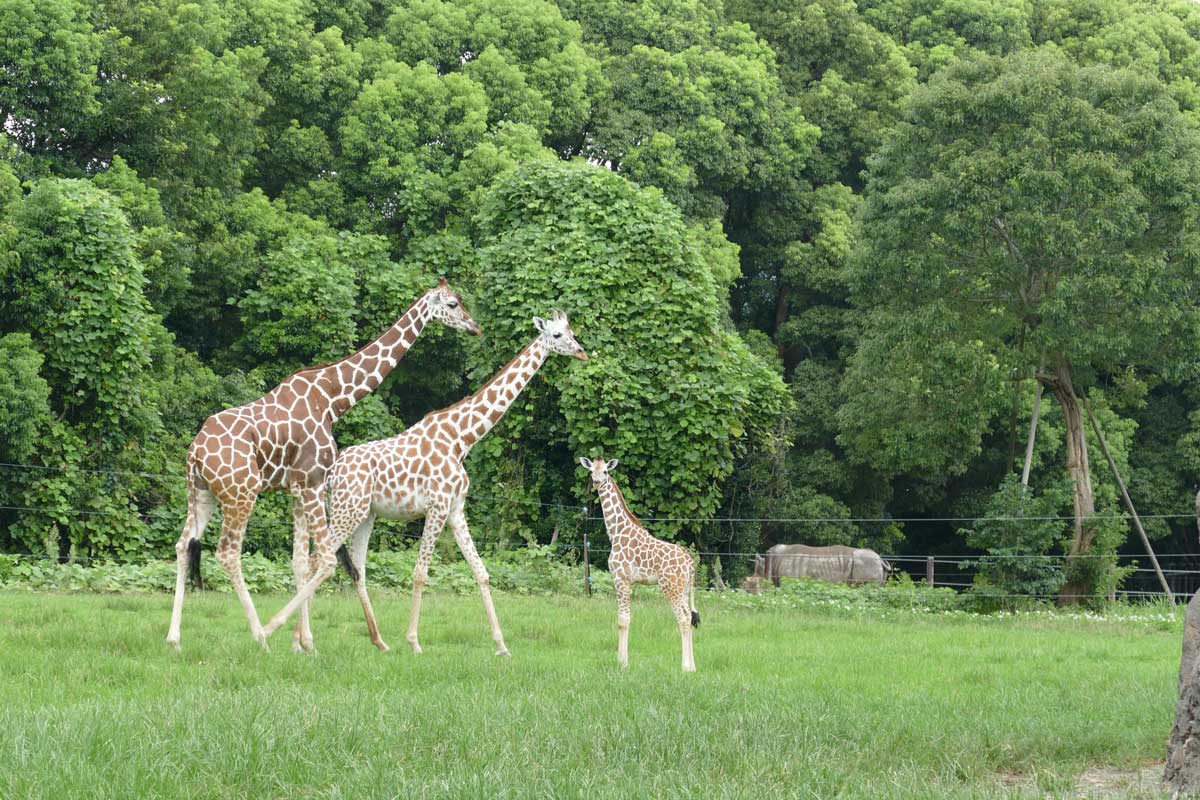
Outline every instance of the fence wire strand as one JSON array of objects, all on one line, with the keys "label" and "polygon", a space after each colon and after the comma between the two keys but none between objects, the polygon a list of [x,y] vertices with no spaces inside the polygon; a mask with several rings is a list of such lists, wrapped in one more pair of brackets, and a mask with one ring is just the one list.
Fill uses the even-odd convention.
[{"label": "fence wire strand", "polygon": [[[985,517],[833,517],[781,518],[759,517],[641,517],[644,522],[675,523],[807,525],[812,524],[906,524],[1068,521],[1072,516],[1014,516]],[[926,565],[973,569],[999,562],[1017,560],[1040,560],[1044,562],[1059,562],[1071,559],[1105,559],[1138,560],[1140,555],[1100,554],[1089,553],[1078,555],[1048,553],[1044,554],[934,554],[930,555],[886,554],[880,556],[891,563]],[[0,510],[43,513],[52,516],[134,516],[146,522],[165,520],[181,526],[186,513],[182,508],[175,512],[140,511],[136,509],[90,509],[4,504]],[[0,462],[0,469],[121,476],[184,482],[184,476],[168,473]],[[467,498],[481,502],[514,504],[562,510],[576,516],[584,524],[602,522],[604,517],[589,513],[587,506],[542,501],[518,497],[499,497],[470,493]],[[68,558],[65,563],[144,565],[169,562],[174,559],[127,558],[116,556],[78,556]],[[970,588],[975,584],[952,579],[971,578],[972,572],[943,572],[933,585],[956,589]],[[571,542],[554,542],[540,547],[600,554],[610,553],[610,549]],[[698,551],[699,556],[752,558],[767,555],[761,552],[728,551]],[[292,530],[285,521],[251,520],[250,530]],[[32,554],[0,554],[6,557],[32,561],[65,562],[52,556]],[[1143,514],[1142,519],[1193,519],[1194,512],[1174,514]],[[993,598],[1056,598],[1057,594],[988,594]],[[1115,593],[1122,596],[1163,597],[1162,592],[1121,590]],[[1200,559],[1197,553],[1157,553],[1159,559]],[[392,530],[387,535],[413,541],[421,539],[423,534]],[[1092,514],[1094,520],[1118,519],[1132,521],[1131,514]],[[1200,569],[1166,569],[1165,573],[1172,576],[1200,575]],[[791,559],[809,558],[828,559],[824,554],[786,554]],[[508,540],[476,539],[478,545],[507,544]],[[1154,573],[1154,569],[1136,566],[1127,569],[1135,573]],[[1106,595],[1076,595],[1081,598],[1110,596]],[[1191,592],[1175,592],[1181,598]]]}]

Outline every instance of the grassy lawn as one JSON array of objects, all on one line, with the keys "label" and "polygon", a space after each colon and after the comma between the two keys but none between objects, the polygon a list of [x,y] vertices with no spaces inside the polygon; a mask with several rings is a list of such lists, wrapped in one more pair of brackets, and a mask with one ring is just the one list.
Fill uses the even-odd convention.
[{"label": "grassy lawn", "polygon": [[[379,591],[375,606],[393,653],[379,654],[369,645],[356,598],[348,594],[320,598],[314,616],[317,656],[292,655],[289,630],[276,635],[267,654],[253,645],[236,600],[229,594],[190,594],[184,617],[182,654],[170,653],[163,642],[171,608],[168,596],[0,594],[0,798],[133,797],[239,798],[510,797],[930,797],[1065,796],[1088,767],[1135,769],[1163,757],[1172,717],[1182,625],[1047,619],[968,619],[902,613],[883,618],[814,610],[744,608],[708,595],[698,597],[704,621],[696,636],[697,675],[680,673],[678,637],[664,602],[644,589],[634,601],[630,670],[615,667],[615,602],[610,598],[496,596],[512,659],[494,658],[479,598],[430,593],[423,608],[422,656],[410,655],[403,639],[409,597]],[[257,598],[264,618],[282,604],[284,596]]]}]

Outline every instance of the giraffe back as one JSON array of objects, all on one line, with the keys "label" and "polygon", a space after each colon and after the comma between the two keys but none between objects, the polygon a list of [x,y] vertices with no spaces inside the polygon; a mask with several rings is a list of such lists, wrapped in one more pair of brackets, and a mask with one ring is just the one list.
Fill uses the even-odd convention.
[{"label": "giraffe back", "polygon": [[336,446],[332,433],[333,416],[331,412],[328,389],[313,374],[302,371],[291,376],[258,400],[213,414],[205,422],[189,449],[189,468],[200,482],[220,494],[244,486],[261,491],[283,488],[297,482],[307,485],[320,485],[336,456]]}]

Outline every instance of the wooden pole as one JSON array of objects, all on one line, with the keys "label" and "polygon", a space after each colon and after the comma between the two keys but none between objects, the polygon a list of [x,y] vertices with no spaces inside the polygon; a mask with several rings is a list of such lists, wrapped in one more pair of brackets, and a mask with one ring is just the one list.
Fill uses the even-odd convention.
[{"label": "wooden pole", "polygon": [[1133,519],[1135,527],[1153,566],[1161,585],[1173,606],[1174,597],[1164,576],[1142,525],[1102,433],[1086,395],[1083,400],[1091,425],[1121,492],[1123,500]]},{"label": "wooden pole", "polygon": [[590,575],[590,555],[588,534],[585,528],[583,535],[583,546],[585,574],[585,588],[588,596],[592,596],[592,583]]},{"label": "wooden pole", "polygon": [[926,557],[926,578],[927,582],[930,587],[934,586],[935,576],[935,562],[933,556]]},{"label": "wooden pole", "polygon": [[1023,487],[1028,487],[1039,416],[1041,402],[1044,388],[1042,383],[1038,380],[1026,450],[1021,482]]}]

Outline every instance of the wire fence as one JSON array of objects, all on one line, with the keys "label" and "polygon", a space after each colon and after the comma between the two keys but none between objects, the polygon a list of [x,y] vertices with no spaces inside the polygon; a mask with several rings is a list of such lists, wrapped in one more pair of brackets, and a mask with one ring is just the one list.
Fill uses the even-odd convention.
[{"label": "wire fence", "polygon": [[[980,568],[991,564],[1027,560],[1058,564],[1070,559],[1115,559],[1135,562],[1143,556],[1088,553],[1074,556],[1060,553],[1030,554],[961,553],[915,554],[896,553],[880,555],[893,566],[917,579],[924,578],[930,585],[961,590],[973,587]],[[668,517],[642,516],[644,522],[723,524],[753,523],[786,526],[816,524],[928,524],[1008,522],[1073,521],[1074,516],[1009,516],[963,517]],[[135,509],[85,509],[62,506],[37,506],[0,503],[0,511],[38,512],[52,516],[134,516],[148,523],[161,519],[182,526],[186,511],[166,512],[142,511]],[[0,462],[0,470],[88,474],[169,481],[183,484],[185,477],[178,474],[146,471],[104,469]],[[584,523],[602,522],[604,516],[590,513],[588,506],[542,501],[519,497],[500,497],[470,492],[467,499],[483,502],[526,505],[560,510]],[[1163,568],[1163,572],[1174,595],[1189,596],[1200,589],[1200,568]],[[69,563],[143,565],[164,560],[104,554],[100,556],[70,556]],[[554,542],[540,546],[559,550],[582,551],[585,563],[592,554],[609,554],[609,548],[591,546],[585,533],[583,542]],[[697,552],[701,557],[753,559],[767,554],[760,552],[721,550]],[[1200,567],[1200,553],[1156,553],[1158,560],[1175,560]],[[47,555],[19,553],[2,555],[20,560],[60,562],[65,559]],[[1164,592],[1125,588],[1115,594],[1130,597],[1165,597]],[[1195,512],[1139,515],[1143,519],[1195,519]],[[1058,594],[1027,593],[1023,594],[989,594],[989,597],[1046,599]],[[387,534],[393,538],[420,540],[421,534],[395,529]],[[1150,567],[1126,566],[1122,568],[1133,575],[1151,575],[1156,571]],[[1090,518],[1132,520],[1131,514],[1096,514]],[[511,539],[497,540],[475,537],[477,545],[510,544]],[[824,555],[791,554],[789,558],[829,558]],[[260,530],[251,521],[250,530]],[[282,530],[282,522],[274,523]]]}]

